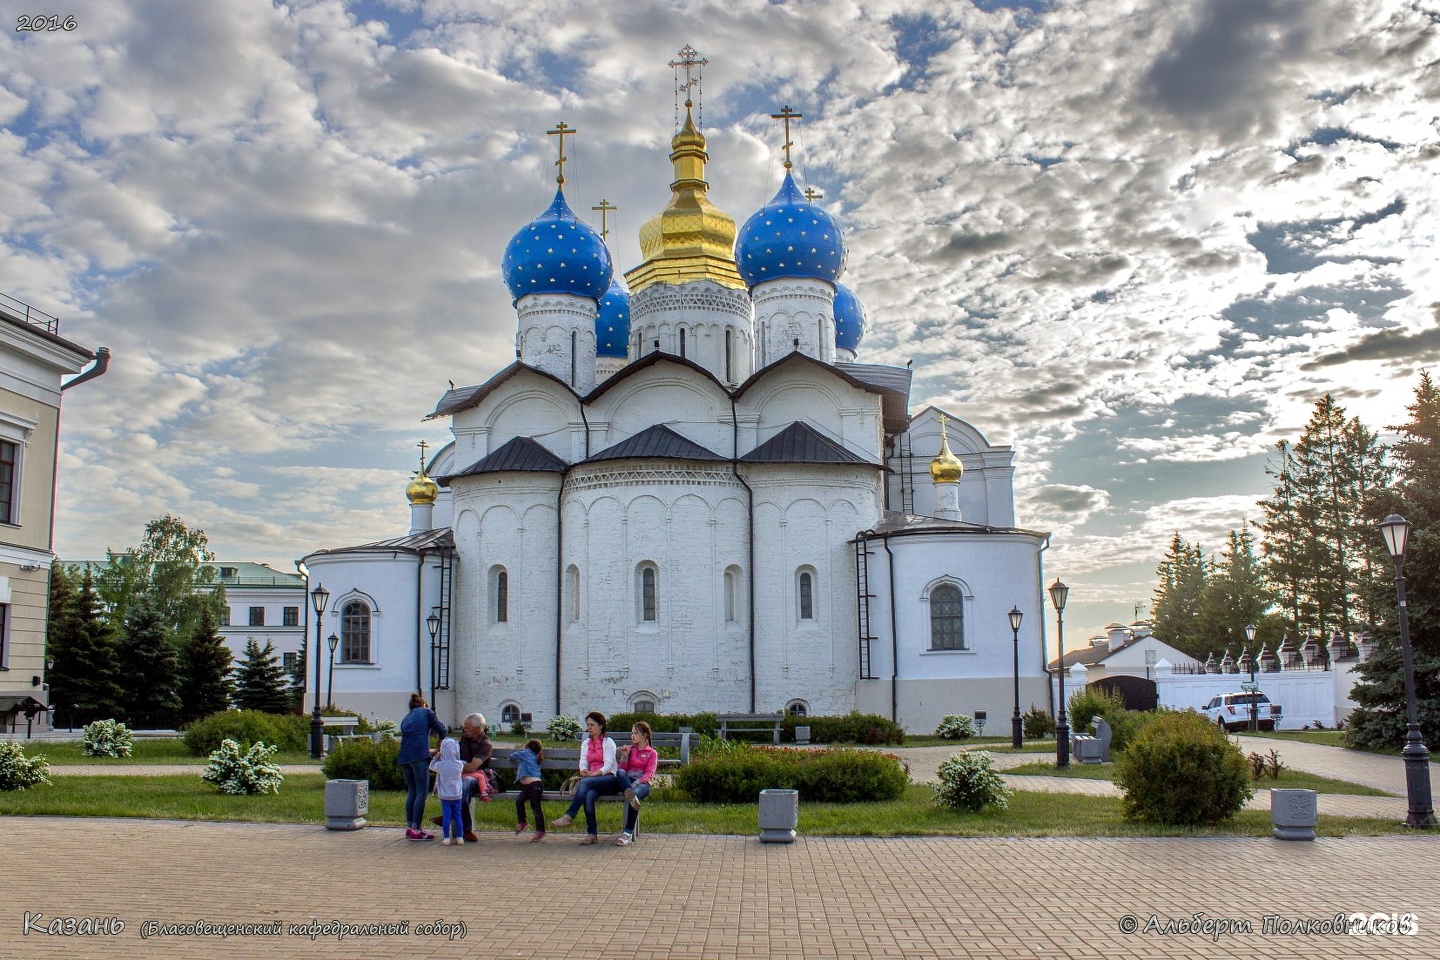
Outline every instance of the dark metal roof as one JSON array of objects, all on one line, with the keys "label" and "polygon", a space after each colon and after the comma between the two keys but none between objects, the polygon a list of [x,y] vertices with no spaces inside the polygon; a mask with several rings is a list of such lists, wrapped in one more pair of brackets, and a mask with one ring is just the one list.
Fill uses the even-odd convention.
[{"label": "dark metal roof", "polygon": [[562,380],[549,373],[517,360],[480,385],[450,388],[442,397],[433,412],[424,419],[429,420],[452,414],[475,406],[497,388],[523,371],[529,372],[550,380],[575,397],[574,391]]},{"label": "dark metal roof", "polygon": [[913,373],[909,367],[896,367],[883,365],[836,362],[835,367],[854,379],[881,390],[885,432],[893,434],[903,432],[909,424],[908,407]]},{"label": "dark metal roof", "polygon": [[1050,536],[1048,532],[1015,527],[997,527],[965,521],[958,521],[932,517],[909,515],[886,509],[881,521],[868,531],[868,535],[898,536],[931,533],[1018,534],[1042,538]]},{"label": "dark metal roof", "polygon": [[438,483],[447,484],[455,478],[480,474],[511,471],[518,472],[539,472],[564,473],[567,464],[531,437],[515,437],[467,468],[454,474],[436,479]]},{"label": "dark metal roof", "polygon": [[616,387],[631,377],[652,366],[663,363],[676,365],[690,369],[715,385],[721,393],[728,398],[730,392],[713,373],[690,359],[656,350],[629,364],[602,382],[583,399],[584,404],[591,404],[606,392]]},{"label": "dark metal roof", "polygon": [[806,423],[798,420],[739,459],[743,462],[752,463],[835,463],[880,466],[851,452],[827,437],[822,436]]},{"label": "dark metal roof", "polygon": [[316,556],[351,553],[378,553],[394,551],[416,553],[423,551],[435,551],[454,550],[455,543],[452,529],[445,527],[410,534],[400,537],[353,546],[319,550],[302,559],[306,561]]},{"label": "dark metal roof", "polygon": [[662,424],[651,427],[590,457],[586,462],[633,458],[656,458],[707,461],[728,461],[729,458],[721,456],[689,440]]}]

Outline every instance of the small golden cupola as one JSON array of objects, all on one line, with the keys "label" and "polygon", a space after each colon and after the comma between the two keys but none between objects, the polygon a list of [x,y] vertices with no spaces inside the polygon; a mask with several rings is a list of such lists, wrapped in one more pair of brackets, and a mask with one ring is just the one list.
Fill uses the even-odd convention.
[{"label": "small golden cupola", "polygon": [[946,425],[948,418],[942,413],[937,417],[941,431],[941,449],[937,457],[933,459],[930,465],[930,470],[933,482],[937,484],[943,483],[958,484],[963,474],[963,466],[960,460],[950,450],[946,433]]},{"label": "small golden cupola", "polygon": [[420,465],[417,473],[406,487],[406,496],[411,505],[433,505],[437,500],[439,493],[439,486],[426,474],[425,459],[425,450],[428,445],[425,441],[421,441]]},{"label": "small golden cupola", "polygon": [[[684,123],[673,138],[671,158],[674,174],[671,198],[666,208],[641,225],[639,238],[644,262],[625,274],[632,296],[657,283],[680,284],[706,279],[731,289],[747,289],[735,265],[733,253],[737,230],[735,221],[709,201],[705,169],[707,160],[706,139],[693,120],[693,101],[688,97],[688,80]],[[702,60],[681,60],[689,68]],[[693,49],[688,47],[681,53],[694,55]]]}]

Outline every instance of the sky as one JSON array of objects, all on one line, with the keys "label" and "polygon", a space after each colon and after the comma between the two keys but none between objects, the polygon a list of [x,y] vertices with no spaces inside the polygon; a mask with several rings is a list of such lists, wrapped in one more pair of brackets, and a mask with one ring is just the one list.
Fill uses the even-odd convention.
[{"label": "sky", "polygon": [[[792,107],[795,169],[847,231],[850,285],[870,315],[862,362],[915,365],[912,410],[939,404],[1015,450],[1017,523],[1053,533],[1045,574],[1071,585],[1065,633],[1073,641],[1148,611],[1158,562],[1173,532],[1218,552],[1227,532],[1257,518],[1275,442],[1298,437],[1316,400],[1327,392],[1374,430],[1403,422],[1419,373],[1440,358],[1436,225],[1440,223],[1440,0],[631,0],[604,4],[551,0],[71,1],[72,29],[0,31],[0,291],[61,318],[61,335],[115,355],[107,375],[65,394],[54,549],[65,560],[138,544],[146,520],[170,512],[205,531],[220,558],[262,560],[284,570],[309,551],[403,534],[410,516],[403,492],[424,438],[436,449],[448,439],[445,421],[423,421],[449,383],[478,384],[513,360],[515,317],[498,266],[507,238],[547,206],[554,189],[553,125],[562,119],[580,131],[567,145],[566,192],[578,212],[609,199],[612,252],[623,270],[639,264],[638,226],[666,204],[677,107],[672,59],[688,43],[704,56],[699,119],[709,142],[711,200],[741,223],[779,187],[782,133],[768,114]],[[2,0],[17,28],[36,9]]]}]

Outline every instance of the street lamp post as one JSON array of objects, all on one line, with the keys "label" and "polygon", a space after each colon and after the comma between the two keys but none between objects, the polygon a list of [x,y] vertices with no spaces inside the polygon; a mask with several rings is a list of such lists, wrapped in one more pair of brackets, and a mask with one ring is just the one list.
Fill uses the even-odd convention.
[{"label": "street lamp post", "polygon": [[315,671],[315,695],[311,734],[311,758],[320,759],[324,756],[323,741],[323,724],[320,699],[321,693],[321,662],[318,655],[321,645],[323,615],[330,593],[320,584],[311,593],[312,606],[316,616],[316,625],[314,649]]},{"label": "street lamp post", "polygon": [[[1258,731],[1258,689],[1256,678],[1257,655],[1251,654],[1250,667],[1251,695],[1249,732],[1254,733]],[[1257,628],[1253,623],[1248,623],[1244,628],[1248,646],[1252,648]]]},{"label": "street lamp post", "polygon": [[1012,747],[1017,750],[1022,748],[1022,737],[1023,727],[1019,704],[1018,661],[1018,633],[1022,620],[1023,614],[1017,607],[1013,606],[1008,616],[1012,629],[1014,648],[1014,711],[1012,717]]},{"label": "street lamp post", "polygon": [[432,704],[435,700],[436,682],[436,677],[438,670],[438,656],[439,652],[437,646],[438,632],[441,621],[434,609],[425,621],[431,640],[431,680],[430,691]]},{"label": "street lamp post", "polygon": [[1070,750],[1068,716],[1068,707],[1065,696],[1065,674],[1063,638],[1063,612],[1070,589],[1057,578],[1048,590],[1057,614],[1057,638],[1059,646],[1058,672],[1059,676],[1059,702],[1057,712],[1056,743],[1057,755],[1056,764],[1058,768],[1068,768]]},{"label": "street lamp post", "polygon": [[329,659],[328,680],[326,698],[327,707],[334,711],[335,707],[333,697],[333,673],[335,662],[335,653],[340,640],[334,632],[327,639],[329,651]]},{"label": "street lamp post", "polygon": [[1406,825],[1413,828],[1430,828],[1436,825],[1433,809],[1429,767],[1429,752],[1422,740],[1419,725],[1403,568],[1405,550],[1412,525],[1398,514],[1391,514],[1379,526],[1395,565],[1398,613],[1408,722],[1405,746],[1403,750],[1407,787],[1407,810]]}]

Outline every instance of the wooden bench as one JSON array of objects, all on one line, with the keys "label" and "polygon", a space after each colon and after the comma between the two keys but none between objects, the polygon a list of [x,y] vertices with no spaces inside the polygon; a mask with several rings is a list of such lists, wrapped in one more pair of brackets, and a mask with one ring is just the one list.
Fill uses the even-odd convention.
[{"label": "wooden bench", "polygon": [[[572,775],[578,774],[581,748],[553,748],[546,745],[541,766],[544,771],[563,771]],[[511,748],[497,747],[491,758],[490,767],[498,771],[514,771],[517,765],[510,758]],[[686,755],[686,760],[661,757],[657,765],[657,772],[672,772],[688,761],[688,748],[684,748]],[[545,790],[542,799],[549,801],[570,801],[573,795],[554,790]],[[519,792],[511,789],[495,795],[494,800],[514,800]],[[624,799],[621,794],[599,796],[600,801]]]},{"label": "wooden bench", "polygon": [[721,714],[716,717],[718,736],[722,739],[726,739],[729,733],[771,733],[773,744],[778,745],[780,741],[780,735],[785,716],[782,712],[762,714]]}]

